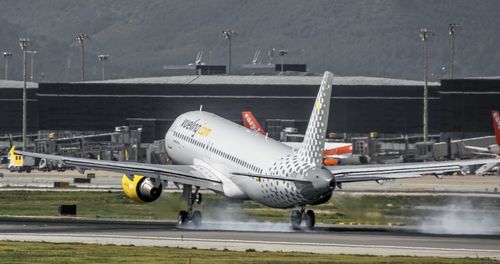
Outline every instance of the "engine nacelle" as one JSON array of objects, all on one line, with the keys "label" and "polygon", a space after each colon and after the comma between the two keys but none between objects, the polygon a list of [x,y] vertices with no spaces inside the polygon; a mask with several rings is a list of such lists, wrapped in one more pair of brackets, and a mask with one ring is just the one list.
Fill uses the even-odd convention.
[{"label": "engine nacelle", "polygon": [[139,203],[145,203],[152,202],[156,200],[160,197],[162,190],[162,183],[157,184],[155,179],[142,176],[138,175],[134,175],[131,180],[127,175],[124,175],[122,179],[122,187],[125,194],[129,198]]},{"label": "engine nacelle", "polygon": [[338,165],[340,160],[337,158],[324,158],[323,160],[323,164],[326,166],[334,166]]}]

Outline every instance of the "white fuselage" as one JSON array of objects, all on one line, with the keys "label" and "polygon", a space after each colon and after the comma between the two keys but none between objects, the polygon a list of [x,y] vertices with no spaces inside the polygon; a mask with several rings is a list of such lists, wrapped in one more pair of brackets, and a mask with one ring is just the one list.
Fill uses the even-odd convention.
[{"label": "white fuselage", "polygon": [[[301,185],[295,182],[234,175],[235,172],[257,175],[271,175],[293,179],[302,179],[309,168],[294,159],[295,155],[292,148],[272,139],[211,113],[199,111],[194,111],[180,115],[174,122],[165,137],[165,141],[167,153],[174,163],[179,164],[200,166],[220,179],[223,183],[225,196],[242,199],[251,199],[273,207],[280,207],[284,208],[313,203],[326,195],[331,195],[330,188],[309,184]],[[297,173],[303,165],[301,173]]]}]

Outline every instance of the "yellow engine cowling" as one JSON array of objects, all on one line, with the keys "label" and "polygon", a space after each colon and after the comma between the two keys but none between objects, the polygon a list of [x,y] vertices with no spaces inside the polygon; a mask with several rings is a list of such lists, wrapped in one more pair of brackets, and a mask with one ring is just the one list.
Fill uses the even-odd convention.
[{"label": "yellow engine cowling", "polygon": [[139,203],[145,203],[152,202],[156,200],[160,197],[162,190],[162,184],[156,184],[154,179],[138,175],[134,175],[131,180],[127,175],[124,175],[122,179],[122,187],[124,192],[127,197]]}]

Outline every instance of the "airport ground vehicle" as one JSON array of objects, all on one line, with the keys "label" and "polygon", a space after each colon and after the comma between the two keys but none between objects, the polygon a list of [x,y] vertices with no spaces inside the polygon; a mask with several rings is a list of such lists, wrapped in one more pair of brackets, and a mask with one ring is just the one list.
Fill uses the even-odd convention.
[{"label": "airport ground vehicle", "polygon": [[8,170],[12,172],[18,171],[19,172],[31,172],[31,171],[35,165],[35,159],[32,157],[27,156],[17,155],[11,150],[9,153],[9,159]]},{"label": "airport ground vehicle", "polygon": [[62,163],[57,161],[44,159],[42,158],[39,163],[38,168],[38,170],[46,172],[47,171],[49,171],[56,170],[60,172],[64,172],[66,169],[66,167]]}]

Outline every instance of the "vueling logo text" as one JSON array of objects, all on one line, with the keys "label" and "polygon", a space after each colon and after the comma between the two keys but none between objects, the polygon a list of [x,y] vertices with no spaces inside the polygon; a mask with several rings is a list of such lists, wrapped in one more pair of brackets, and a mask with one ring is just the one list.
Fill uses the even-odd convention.
[{"label": "vueling logo text", "polygon": [[183,127],[185,129],[192,131],[196,134],[200,135],[201,136],[206,136],[210,133],[212,129],[205,126],[203,126],[198,123],[199,120],[191,121],[193,120],[186,119],[182,122],[181,127]]}]

